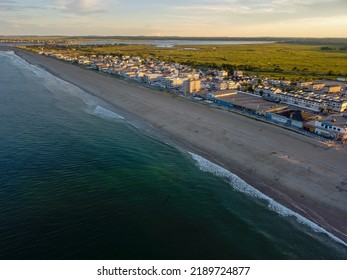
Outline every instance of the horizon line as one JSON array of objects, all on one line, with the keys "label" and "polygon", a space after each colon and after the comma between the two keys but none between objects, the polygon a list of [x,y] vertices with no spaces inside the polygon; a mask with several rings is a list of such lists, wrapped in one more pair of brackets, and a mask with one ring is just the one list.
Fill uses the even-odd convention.
[{"label": "horizon line", "polygon": [[188,36],[166,35],[92,35],[94,34],[86,35],[33,35],[35,34],[28,35],[18,34],[8,35],[4,35],[0,34],[0,37],[51,37],[74,38],[89,38],[87,37],[96,38],[176,38],[183,39],[187,38],[192,39],[241,39],[239,38],[246,39],[260,39],[258,38],[267,39],[276,39],[280,38],[287,39],[347,39],[347,37],[319,37],[297,36]]}]

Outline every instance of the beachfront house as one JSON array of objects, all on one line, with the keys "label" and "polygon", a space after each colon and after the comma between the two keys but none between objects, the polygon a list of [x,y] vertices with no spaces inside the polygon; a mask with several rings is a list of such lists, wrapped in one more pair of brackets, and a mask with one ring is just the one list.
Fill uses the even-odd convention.
[{"label": "beachfront house", "polygon": [[347,130],[344,126],[334,124],[327,121],[322,121],[316,120],[309,123],[308,124],[312,128],[314,128],[314,133],[315,133],[324,137],[333,139],[338,140],[346,140],[347,138]]},{"label": "beachfront house", "polygon": [[301,110],[286,110],[282,112],[280,112],[277,114],[281,116],[287,118],[287,123],[292,126],[298,128],[303,128],[305,123],[309,121],[314,120],[318,117],[317,116],[311,113],[306,112]]}]

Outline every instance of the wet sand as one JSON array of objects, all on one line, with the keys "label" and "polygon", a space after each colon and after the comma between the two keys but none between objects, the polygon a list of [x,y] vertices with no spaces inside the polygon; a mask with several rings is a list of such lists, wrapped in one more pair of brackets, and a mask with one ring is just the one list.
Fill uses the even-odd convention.
[{"label": "wet sand", "polygon": [[154,90],[149,89],[142,86],[102,74],[44,56],[17,49],[16,53],[30,63],[42,67],[54,75],[81,88],[91,94],[107,102],[114,111],[124,117],[132,124],[152,136],[188,151],[198,154],[236,174],[251,185],[273,199],[321,226],[342,240],[347,241],[347,149],[326,149],[326,145],[315,140],[275,126],[248,118],[234,113],[228,112]]}]

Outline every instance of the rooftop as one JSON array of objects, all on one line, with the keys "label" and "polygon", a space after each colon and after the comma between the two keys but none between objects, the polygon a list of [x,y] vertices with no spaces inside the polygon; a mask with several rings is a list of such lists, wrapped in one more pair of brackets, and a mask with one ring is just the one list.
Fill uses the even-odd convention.
[{"label": "rooftop", "polygon": [[262,111],[267,112],[265,111],[270,111],[277,108],[283,107],[283,105],[276,104],[262,99],[261,97],[254,96],[249,94],[239,93],[236,94],[231,96],[228,96],[217,98],[224,101],[230,102],[236,105],[245,107],[254,110]]}]

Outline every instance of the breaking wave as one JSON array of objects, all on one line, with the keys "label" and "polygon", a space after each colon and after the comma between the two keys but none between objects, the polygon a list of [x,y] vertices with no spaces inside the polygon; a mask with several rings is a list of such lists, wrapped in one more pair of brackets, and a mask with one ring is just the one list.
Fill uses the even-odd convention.
[{"label": "breaking wave", "polygon": [[227,170],[194,153],[189,153],[196,162],[198,167],[203,171],[211,173],[216,176],[220,177],[225,178],[234,189],[247,195],[264,200],[268,203],[268,208],[282,216],[287,217],[294,217],[299,223],[304,224],[316,232],[323,233],[325,234],[335,241],[347,247],[346,243],[323,228],[311,221],[306,218],[282,205],[271,198],[262,193],[250,185],[234,174]]},{"label": "breaking wave", "polygon": [[4,52],[0,52],[0,55],[5,56],[16,64],[20,66],[20,68],[25,70],[30,71],[40,78],[43,85],[50,91],[57,92],[61,91],[66,93],[81,100],[84,104],[88,105],[87,113],[109,120],[115,120],[124,119],[123,117],[99,105],[105,105],[103,101],[96,97],[88,93],[82,89],[70,83],[65,81],[43,69],[35,65],[29,63],[20,57],[16,55],[13,51],[6,51]]},{"label": "breaking wave", "polygon": [[63,91],[73,96],[78,98],[88,105],[96,105],[97,98],[89,94],[80,88],[70,83],[65,81],[43,69],[38,66],[29,63],[25,60],[18,56],[12,51],[8,51],[6,52],[0,52],[1,56],[5,56],[13,62],[18,65],[20,70],[29,71],[35,74],[39,78],[40,78],[42,83],[49,91],[53,89],[53,91],[60,90],[58,91]]},{"label": "breaking wave", "polygon": [[91,109],[88,110],[88,114],[89,112],[90,114],[107,120],[121,120],[125,119],[121,116],[111,111],[100,106],[96,106],[95,108]]}]

